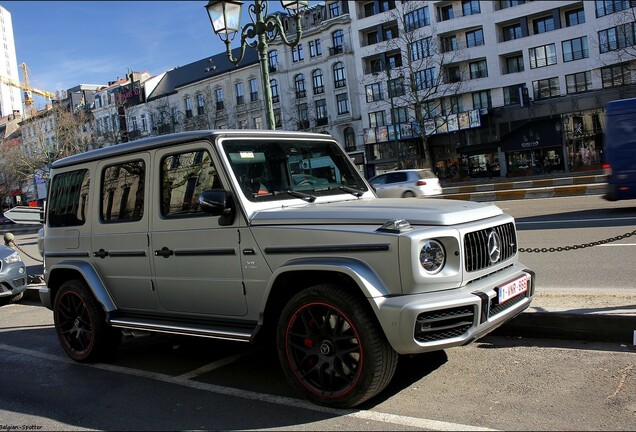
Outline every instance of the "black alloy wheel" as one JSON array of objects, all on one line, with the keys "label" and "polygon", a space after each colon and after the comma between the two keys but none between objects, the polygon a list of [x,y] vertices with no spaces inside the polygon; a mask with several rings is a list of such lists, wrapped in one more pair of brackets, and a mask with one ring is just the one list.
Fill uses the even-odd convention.
[{"label": "black alloy wheel", "polygon": [[76,280],[64,282],[55,298],[54,309],[54,320],[57,334],[64,351],[73,359],[80,362],[93,361],[99,358],[109,350],[117,347],[121,340],[121,331],[110,328],[106,323],[104,312],[88,288],[83,282]]},{"label": "black alloy wheel", "polygon": [[345,289],[323,284],[305,290],[294,296],[283,310],[278,333],[278,348],[283,368],[290,382],[308,399],[319,404],[341,408],[354,406],[374,396],[386,386],[394,373],[398,356],[392,349],[379,329],[374,317],[360,300]]}]

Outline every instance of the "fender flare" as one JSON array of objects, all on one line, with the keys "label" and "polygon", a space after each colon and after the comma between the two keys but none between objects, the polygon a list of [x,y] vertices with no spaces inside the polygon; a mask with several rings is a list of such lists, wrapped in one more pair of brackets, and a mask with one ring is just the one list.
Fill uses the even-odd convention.
[{"label": "fender flare", "polygon": [[84,261],[70,261],[63,261],[52,266],[47,272],[47,284],[50,284],[50,280],[55,280],[55,274],[62,270],[72,270],[78,272],[82,277],[97,300],[108,314],[118,309],[117,308],[112,298],[106,290],[104,282],[94,267],[90,264]]}]

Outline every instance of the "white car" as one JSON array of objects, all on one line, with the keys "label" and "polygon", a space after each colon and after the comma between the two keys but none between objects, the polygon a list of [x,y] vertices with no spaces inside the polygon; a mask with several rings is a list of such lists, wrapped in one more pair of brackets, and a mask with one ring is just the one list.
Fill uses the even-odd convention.
[{"label": "white car", "polygon": [[378,175],[370,179],[369,182],[375,189],[377,196],[381,198],[398,198],[421,197],[438,195],[442,194],[442,188],[436,175],[429,169],[409,169],[407,170],[397,170]]}]

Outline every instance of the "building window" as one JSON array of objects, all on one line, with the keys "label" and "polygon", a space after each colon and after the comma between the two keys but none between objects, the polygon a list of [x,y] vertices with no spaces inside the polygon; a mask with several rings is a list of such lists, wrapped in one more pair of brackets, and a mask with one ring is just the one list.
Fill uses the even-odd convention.
[{"label": "building window", "polygon": [[345,150],[347,151],[351,151],[355,150],[357,146],[355,138],[355,132],[353,128],[351,127],[347,127],[344,131]]},{"label": "building window", "polygon": [[147,132],[148,130],[148,126],[147,119],[145,114],[141,114],[141,128],[142,132]]},{"label": "building window", "polygon": [[458,50],[457,38],[455,35],[451,35],[453,36],[444,37],[442,41],[442,46],[443,52],[452,52]]},{"label": "building window", "polygon": [[503,27],[502,29],[503,37],[504,41],[508,41],[521,38],[523,37],[522,28],[521,30],[521,25],[517,23],[517,24],[512,25]]},{"label": "building window", "polygon": [[216,109],[219,110],[223,109],[224,107],[223,90],[219,88],[215,90]]},{"label": "building window", "polygon": [[394,69],[402,66],[401,54],[399,52],[397,53],[388,54],[386,58],[386,61],[388,65],[391,69]]},{"label": "building window", "polygon": [[410,44],[411,56],[411,60],[416,61],[428,57],[432,56],[431,49],[432,37],[427,37],[416,41]]},{"label": "building window", "polygon": [[538,34],[543,33],[550,31],[555,30],[555,26],[553,16],[541,18],[533,20],[533,26],[534,34]]},{"label": "building window", "polygon": [[310,41],[309,44],[310,53],[310,57],[314,57],[321,56],[322,54],[321,47],[321,43],[320,39],[315,39],[317,40]]},{"label": "building window", "polygon": [[348,97],[347,93],[343,93],[336,95],[338,114],[340,115],[349,113],[349,110]]},{"label": "building window", "polygon": [[193,108],[192,101],[190,97],[186,97],[185,100],[185,110],[186,118],[191,118],[193,115]]},{"label": "building window", "polygon": [[268,52],[268,56],[269,70],[273,72],[277,70],[278,60],[278,55],[277,50],[273,50]]},{"label": "building window", "polygon": [[524,66],[523,57],[521,54],[516,56],[506,58],[505,61],[506,74],[515,73],[524,71]]},{"label": "building window", "polygon": [[313,89],[314,94],[323,94],[324,92],[324,82],[322,70],[318,69],[312,73]]},{"label": "building window", "polygon": [[399,124],[408,123],[408,111],[406,107],[396,107],[398,108],[394,108],[391,112],[392,124]]},{"label": "building window", "polygon": [[280,102],[279,87],[276,79],[272,79],[271,81],[270,79],[270,86],[272,97],[272,103],[276,103]]},{"label": "building window", "polygon": [[368,114],[369,118],[369,123],[370,127],[378,127],[385,126],[386,124],[385,112],[383,111],[377,111],[375,112],[371,112]]},{"label": "building window", "polygon": [[414,77],[415,86],[417,90],[422,90],[426,89],[431,88],[437,85],[437,78],[436,69],[433,67],[429,68],[415,72]]},{"label": "building window", "polygon": [[569,27],[585,23],[585,17],[584,8],[574,10],[565,12],[566,26]]},{"label": "building window", "polygon": [[366,86],[365,85],[366,99],[367,102],[371,102],[378,101],[383,99],[382,88],[381,83],[373,83]]},{"label": "building window", "polygon": [[526,0],[500,0],[499,3],[499,9],[503,9],[520,5],[526,3]]},{"label": "building window", "polygon": [[203,97],[201,94],[197,94],[196,96],[197,104],[197,115],[199,116],[204,114],[205,112],[205,102]]},{"label": "building window", "polygon": [[299,43],[299,44],[292,48],[292,52],[293,62],[298,62],[304,60],[303,48],[301,43]]},{"label": "building window", "polygon": [[447,98],[443,101],[443,105],[442,110],[443,115],[456,114],[463,110],[463,107],[461,101],[461,97],[457,96],[454,96]]},{"label": "building window", "polygon": [[340,53],[342,52],[342,48],[344,45],[344,31],[342,30],[336,30],[336,31],[332,33],[332,40],[334,51]]},{"label": "building window", "polygon": [[421,106],[421,118],[426,119],[430,119],[435,117],[438,115],[439,107],[439,101],[425,101]]},{"label": "building window", "polygon": [[320,126],[328,124],[327,107],[325,99],[315,100],[316,118],[316,126]]},{"label": "building window", "polygon": [[588,44],[587,40],[587,36],[569,40],[567,40],[562,42],[563,57],[563,61],[566,62],[577,60],[589,57]]},{"label": "building window", "polygon": [[329,3],[329,17],[332,18],[336,17],[340,15],[340,5],[338,0],[337,2],[335,2]]},{"label": "building window", "polygon": [[467,47],[471,47],[484,45],[484,41],[483,30],[481,29],[477,29],[477,30],[466,32],[466,41]]},{"label": "building window", "polygon": [[302,74],[297,74],[294,80],[295,84],[296,96],[297,99],[306,97],[306,91],[304,75]]},{"label": "building window", "polygon": [[635,23],[627,23],[615,27],[604,30],[598,32],[599,40],[599,49],[601,53],[632,47],[633,47],[636,40],[636,34],[635,32],[636,28]]},{"label": "building window", "polygon": [[309,122],[308,105],[305,103],[303,103],[298,105],[298,130],[306,129],[309,128]]},{"label": "building window", "polygon": [[244,98],[244,92],[243,83],[241,82],[235,84],[236,97],[236,101],[237,105],[241,105],[245,103]]},{"label": "building window", "polygon": [[529,49],[530,61],[530,65],[531,69],[544,67],[556,64],[557,60],[555,44],[546,45]]},{"label": "building window", "polygon": [[407,32],[430,25],[430,18],[428,6],[425,6],[414,11],[408,13],[404,15],[405,21],[405,26]]},{"label": "building window", "polygon": [[383,40],[386,41],[397,38],[399,34],[397,25],[390,25],[382,28]]},{"label": "building window", "polygon": [[258,89],[257,80],[255,79],[251,79],[249,80],[250,92],[250,101],[253,102],[258,100]]},{"label": "building window", "polygon": [[448,5],[448,6],[441,7],[439,10],[440,16],[441,21],[444,21],[454,19],[454,11],[452,5]]},{"label": "building window", "polygon": [[603,88],[626,85],[631,83],[631,74],[630,69],[628,64],[621,64],[602,68],[601,73]]},{"label": "building window", "polygon": [[402,96],[405,94],[404,78],[402,76],[398,78],[392,79],[388,81],[388,95],[390,98]]},{"label": "building window", "polygon": [[490,90],[483,90],[485,91],[476,92],[472,93],[473,105],[473,109],[485,109],[491,107],[491,99]]},{"label": "building window", "polygon": [[478,14],[480,13],[480,4],[478,0],[463,0],[462,3],[462,8],[463,16]]},{"label": "building window", "polygon": [[534,99],[539,100],[552,98],[560,96],[559,82],[557,77],[546,79],[535,81],[533,81],[533,85]]},{"label": "building window", "polygon": [[337,62],[333,67],[333,72],[335,87],[338,88],[345,87],[346,85],[345,67],[343,62]]},{"label": "building window", "polygon": [[589,71],[568,75],[565,76],[566,80],[567,94],[579,93],[588,91],[592,89],[591,76],[591,72]]},{"label": "building window", "polygon": [[470,75],[471,79],[475,79],[488,77],[487,62],[485,59],[478,61],[469,63]]},{"label": "building window", "polygon": [[632,7],[636,7],[636,0],[596,0],[596,18],[603,16],[615,13]]},{"label": "building window", "polygon": [[504,105],[506,106],[513,105],[517,105],[521,103],[521,93],[523,88],[525,88],[525,84],[518,84],[510,86],[503,88],[504,98]]},{"label": "building window", "polygon": [[459,66],[448,66],[446,69],[446,83],[453,83],[460,82],[461,80],[461,71]]},{"label": "building window", "polygon": [[281,128],[282,126],[282,122],[281,109],[279,108],[275,108],[274,111],[274,117],[275,125],[277,128]]}]

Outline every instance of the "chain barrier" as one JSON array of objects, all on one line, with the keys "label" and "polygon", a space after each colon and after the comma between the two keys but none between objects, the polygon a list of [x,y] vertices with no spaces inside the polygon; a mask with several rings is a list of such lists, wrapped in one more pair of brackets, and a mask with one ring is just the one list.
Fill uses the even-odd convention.
[{"label": "chain barrier", "polygon": [[570,246],[561,247],[539,248],[518,248],[519,252],[534,253],[546,253],[567,251],[574,250],[582,249],[605,244],[610,243],[627,238],[634,236],[636,236],[636,229],[630,233],[625,234],[603,240],[576,245]]},{"label": "chain barrier", "polygon": [[29,254],[16,244],[14,240],[14,235],[11,233],[6,233],[4,236],[4,241],[6,246],[10,247],[14,247],[20,251],[20,252],[36,262],[43,263],[43,259],[37,258]]}]

